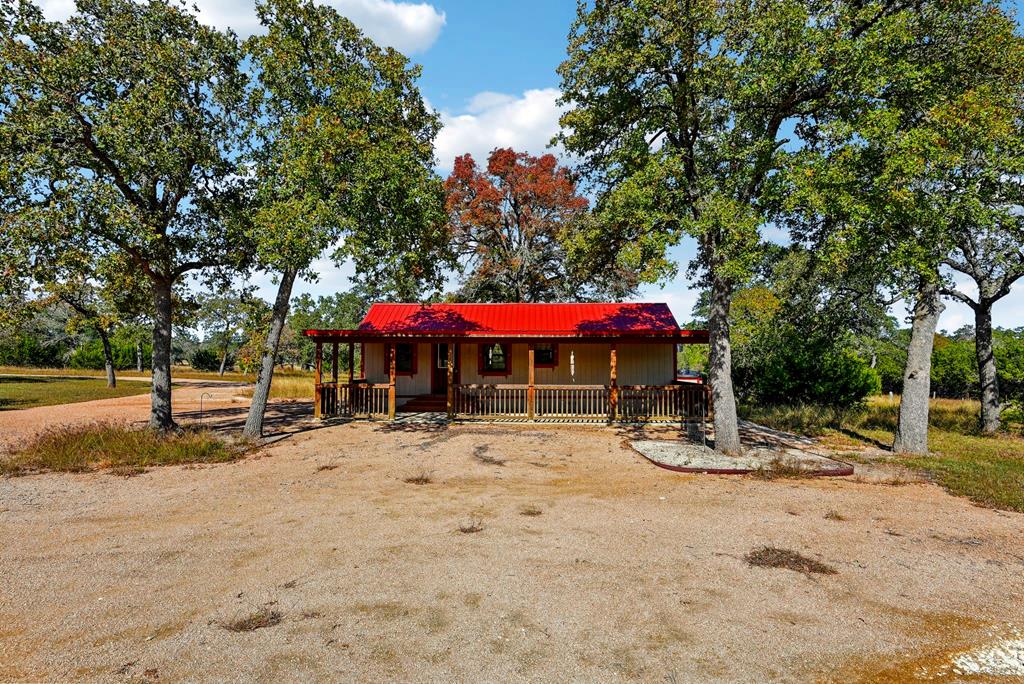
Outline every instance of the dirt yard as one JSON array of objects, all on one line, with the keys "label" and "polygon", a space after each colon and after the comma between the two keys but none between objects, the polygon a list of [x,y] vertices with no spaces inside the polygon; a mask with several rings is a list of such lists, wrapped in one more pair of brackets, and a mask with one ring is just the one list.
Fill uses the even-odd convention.
[{"label": "dirt yard", "polygon": [[[763,481],[749,477],[676,474],[654,467],[622,443],[627,435],[612,428],[345,424],[324,427],[298,422],[300,430],[239,463],[201,468],[165,467],[126,479],[105,474],[33,476],[0,480],[0,680],[217,681],[403,680],[408,681],[904,681],[952,678],[954,657],[1019,635],[1024,617],[1024,515],[978,508],[929,484],[890,485],[845,479]],[[838,571],[828,576],[747,565],[745,555],[766,545],[797,551]],[[237,409],[224,406],[220,419],[237,420]]]}]

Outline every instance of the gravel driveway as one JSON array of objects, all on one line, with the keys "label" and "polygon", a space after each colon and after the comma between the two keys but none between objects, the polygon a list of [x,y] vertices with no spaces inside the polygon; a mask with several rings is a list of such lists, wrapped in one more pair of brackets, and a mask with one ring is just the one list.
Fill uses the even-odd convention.
[{"label": "gravel driveway", "polygon": [[[926,483],[897,486],[840,479],[765,482],[748,477],[675,474],[655,467],[622,444],[629,435],[611,428],[354,424],[323,427],[299,422],[300,431],[239,463],[199,468],[167,467],[126,479],[104,474],[31,476],[0,481],[0,680],[177,681],[405,680],[410,681],[909,681],[923,673],[945,678],[956,655],[1010,635],[1024,620],[1024,515],[982,509]],[[790,549],[836,568],[837,575],[805,575],[791,570],[750,567],[743,556],[765,544]],[[251,631],[229,631],[225,626],[255,614],[274,624]],[[403,481],[424,474],[427,485]]]}]

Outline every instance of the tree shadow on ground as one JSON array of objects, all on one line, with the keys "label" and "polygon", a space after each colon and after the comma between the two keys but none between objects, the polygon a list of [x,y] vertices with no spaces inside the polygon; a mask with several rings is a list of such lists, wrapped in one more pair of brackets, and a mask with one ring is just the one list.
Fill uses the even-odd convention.
[{"label": "tree shadow on ground", "polygon": [[886,443],[852,429],[844,427],[839,427],[835,430],[848,437],[852,438],[870,445],[881,450],[888,451],[892,451],[892,444]]},{"label": "tree shadow on ground", "polygon": [[[299,434],[350,422],[350,419],[343,418],[318,421],[309,420],[313,415],[313,406],[307,402],[282,402],[269,405],[266,412],[264,422],[264,438],[278,440],[286,438],[294,434]],[[249,411],[248,406],[239,406],[180,412],[175,414],[175,419],[207,427],[214,431],[223,433],[238,432],[244,427]]]}]

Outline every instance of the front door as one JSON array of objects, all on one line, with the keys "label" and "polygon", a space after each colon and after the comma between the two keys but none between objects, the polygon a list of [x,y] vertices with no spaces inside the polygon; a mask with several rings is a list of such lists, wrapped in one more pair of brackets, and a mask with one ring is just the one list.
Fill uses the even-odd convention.
[{"label": "front door", "polygon": [[[448,363],[448,344],[432,344],[432,373],[431,392],[434,394],[447,394],[448,373],[447,369]],[[458,344],[455,348],[455,355],[456,361],[454,369],[455,373],[454,381],[458,384],[459,354]]]}]

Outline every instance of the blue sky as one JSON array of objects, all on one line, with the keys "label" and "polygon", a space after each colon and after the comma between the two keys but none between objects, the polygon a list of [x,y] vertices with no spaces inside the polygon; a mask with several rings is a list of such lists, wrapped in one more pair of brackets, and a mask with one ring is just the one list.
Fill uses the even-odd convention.
[{"label": "blue sky", "polygon": [[[437,141],[438,171],[446,176],[455,155],[469,152],[482,159],[492,147],[501,146],[538,154],[547,150],[547,143],[557,131],[559,78],[555,70],[564,57],[567,33],[575,14],[575,0],[527,0],[505,1],[477,0],[327,0],[379,43],[395,46],[423,66],[422,93],[441,114],[444,127]],[[696,295],[683,275],[695,249],[689,241],[672,250],[680,266],[680,277],[662,287],[645,287],[641,299],[668,302],[680,322],[688,319]],[[204,21],[221,28],[230,27],[245,36],[258,29],[252,0],[194,0]],[[300,283],[299,292],[322,294],[347,289],[350,271],[323,259],[315,265],[322,275],[317,283]],[[995,325],[1007,327],[1024,326],[1024,281],[994,308]],[[972,320],[971,311],[964,305],[949,301],[939,326],[951,331]],[[43,0],[42,6],[50,18],[64,18],[74,9],[73,0]],[[263,297],[272,300],[275,288],[268,277],[255,280]],[[1022,2],[1009,3],[1020,17]],[[965,281],[963,291],[976,294]]]}]

